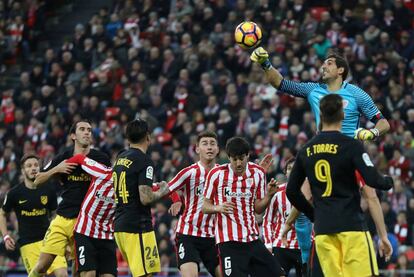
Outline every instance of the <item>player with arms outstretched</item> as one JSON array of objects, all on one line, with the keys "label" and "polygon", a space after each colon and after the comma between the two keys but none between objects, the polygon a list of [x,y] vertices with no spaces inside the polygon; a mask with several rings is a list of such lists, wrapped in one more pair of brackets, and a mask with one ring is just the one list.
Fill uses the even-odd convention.
[{"label": "player with arms outstretched", "polygon": [[[342,125],[341,132],[348,136],[363,140],[372,140],[388,131],[390,127],[389,123],[383,116],[369,95],[360,88],[345,81],[349,71],[349,67],[345,59],[341,56],[337,54],[330,54],[325,60],[321,67],[322,75],[322,83],[306,82],[297,82],[289,80],[283,78],[279,71],[272,66],[268,58],[268,54],[262,47],[258,47],[251,55],[251,59],[261,65],[264,70],[265,74],[271,85],[280,91],[296,97],[306,98],[310,105],[318,127],[320,120],[319,102],[322,97],[328,94],[334,93],[340,95],[344,102],[344,109],[345,117]],[[362,115],[375,124],[374,128],[368,130],[359,127],[360,117]]]},{"label": "player with arms outstretched", "polygon": [[[310,141],[299,151],[286,188],[286,194],[291,203],[308,217],[315,222],[315,240],[316,250],[325,276],[378,276],[378,269],[373,244],[360,205],[360,187],[354,175],[356,169],[368,183],[377,189],[386,190],[392,188],[393,182],[392,178],[387,176],[383,177],[377,171],[361,143],[340,133],[342,121],[344,117],[343,108],[343,100],[338,94],[329,94],[320,100],[322,131]],[[309,181],[313,198],[313,207],[306,199],[300,189],[306,177]]]},{"label": "player with arms outstretched", "polygon": [[[337,94],[341,96],[343,100],[343,109],[345,116],[341,129],[341,132],[346,135],[361,140],[373,140],[386,132],[390,129],[390,125],[380,112],[370,96],[360,88],[345,81],[349,72],[349,68],[348,64],[344,58],[337,54],[328,55],[321,67],[322,75],[321,79],[322,83],[306,82],[297,82],[284,79],[280,72],[271,65],[267,51],[260,46],[251,53],[251,60],[261,65],[270,84],[281,92],[297,97],[306,98],[311,107],[318,129],[320,125],[320,119],[319,102],[322,97],[329,94]],[[379,238],[379,248],[381,252],[385,252],[386,256],[390,256],[392,252],[392,248],[387,236],[383,214],[378,197],[374,189],[363,185],[362,195],[367,201],[370,213],[375,223]],[[361,115],[375,124],[374,128],[368,130],[360,127],[359,124]],[[298,236],[299,240],[303,238],[308,241],[303,242],[304,245],[308,244],[310,233],[306,236]],[[303,221],[303,230],[309,229],[306,221]],[[292,214],[299,215],[293,209]],[[364,179],[359,181],[364,183]]]}]

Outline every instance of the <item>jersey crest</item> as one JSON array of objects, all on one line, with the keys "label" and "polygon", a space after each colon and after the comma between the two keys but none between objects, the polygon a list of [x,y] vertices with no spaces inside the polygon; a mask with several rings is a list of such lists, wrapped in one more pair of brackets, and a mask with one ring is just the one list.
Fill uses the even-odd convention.
[{"label": "jersey crest", "polygon": [[43,205],[46,205],[48,202],[48,196],[44,196],[44,195],[40,197],[40,200]]}]

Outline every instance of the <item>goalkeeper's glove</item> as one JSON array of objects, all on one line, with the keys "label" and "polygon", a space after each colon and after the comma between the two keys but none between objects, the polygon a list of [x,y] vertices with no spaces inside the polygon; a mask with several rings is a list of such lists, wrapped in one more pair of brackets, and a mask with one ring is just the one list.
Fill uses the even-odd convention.
[{"label": "goalkeeper's glove", "polygon": [[356,139],[365,141],[368,140],[373,140],[380,136],[379,131],[379,130],[375,128],[371,129],[359,128],[355,131],[354,138]]},{"label": "goalkeeper's glove", "polygon": [[264,70],[267,70],[271,68],[272,67],[271,63],[268,58],[269,58],[269,55],[267,51],[262,47],[258,47],[251,53],[250,58],[253,62],[256,62],[260,64]]}]

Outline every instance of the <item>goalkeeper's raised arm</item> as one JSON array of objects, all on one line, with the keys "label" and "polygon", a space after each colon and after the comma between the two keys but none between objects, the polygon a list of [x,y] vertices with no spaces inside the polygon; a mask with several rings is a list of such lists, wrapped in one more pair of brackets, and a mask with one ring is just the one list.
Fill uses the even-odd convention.
[{"label": "goalkeeper's raised arm", "polygon": [[311,91],[317,87],[318,87],[318,84],[313,82],[296,82],[285,79],[277,69],[273,67],[269,59],[269,55],[267,51],[263,47],[259,47],[253,51],[250,57],[252,61],[257,63],[261,65],[270,84],[275,88],[285,93],[298,97],[307,98]]},{"label": "goalkeeper's raised arm", "polygon": [[[319,83],[313,82],[296,82],[285,79],[277,69],[273,67],[269,59],[269,55],[267,51],[261,47],[253,51],[250,57],[252,61],[261,65],[269,82],[279,91],[285,93],[298,97],[306,98],[310,105],[318,127],[320,122],[319,107],[319,100],[324,96],[328,94],[333,93],[340,95],[343,99],[345,117],[342,123],[342,128],[341,132],[348,136],[361,140],[372,140],[387,132],[390,127],[388,122],[383,116],[374,102],[367,92],[355,85],[349,83],[345,81],[348,75],[349,70],[349,66],[345,58],[338,54],[333,53],[328,55],[320,68],[321,78]],[[368,120],[375,124],[375,128],[369,129],[359,128],[360,116],[364,116]]]},{"label": "goalkeeper's raised arm", "polygon": [[274,87],[278,89],[283,79],[283,77],[279,71],[273,67],[269,59],[269,55],[267,51],[262,47],[257,47],[252,53],[250,57],[252,61],[257,63],[260,64],[265,72],[266,76],[268,80],[271,84]]}]

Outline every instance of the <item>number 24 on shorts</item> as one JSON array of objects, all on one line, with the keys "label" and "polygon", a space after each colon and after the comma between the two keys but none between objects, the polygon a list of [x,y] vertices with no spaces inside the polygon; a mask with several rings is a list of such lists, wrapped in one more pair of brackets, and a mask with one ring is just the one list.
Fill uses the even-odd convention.
[{"label": "number 24 on shorts", "polygon": [[155,267],[156,261],[157,258],[158,260],[158,253],[157,248],[155,245],[153,248],[146,246],[148,247],[145,247],[146,264],[148,264],[150,268],[151,268]]},{"label": "number 24 on shorts", "polygon": [[158,258],[158,253],[157,248],[155,245],[151,251],[151,248],[152,247],[145,247],[146,259],[150,260],[151,258],[151,253],[152,251],[152,257],[154,258]]}]

